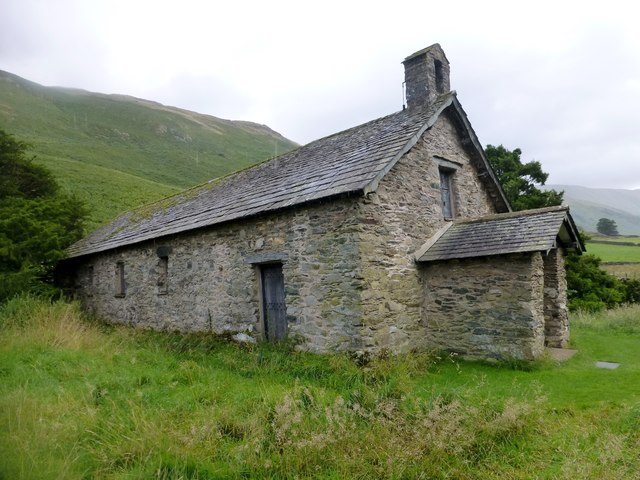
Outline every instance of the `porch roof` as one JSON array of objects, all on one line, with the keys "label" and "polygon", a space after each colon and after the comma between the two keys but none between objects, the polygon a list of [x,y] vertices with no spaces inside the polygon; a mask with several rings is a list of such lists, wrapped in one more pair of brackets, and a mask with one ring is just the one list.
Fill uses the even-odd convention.
[{"label": "porch roof", "polygon": [[576,249],[580,252],[586,250],[580,240],[577,229],[571,217],[567,206],[554,207],[493,215],[474,219],[468,219],[449,223],[416,253],[416,261],[425,262],[537,251],[548,251],[559,246]]}]

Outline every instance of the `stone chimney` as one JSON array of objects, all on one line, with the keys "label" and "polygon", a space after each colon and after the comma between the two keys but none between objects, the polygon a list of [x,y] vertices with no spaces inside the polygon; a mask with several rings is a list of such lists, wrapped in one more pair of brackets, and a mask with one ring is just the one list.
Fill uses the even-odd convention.
[{"label": "stone chimney", "polygon": [[403,62],[405,69],[405,88],[407,105],[409,109],[413,109],[425,107],[430,103],[438,96],[450,91],[450,74],[449,63],[440,45],[436,43],[409,56]]}]

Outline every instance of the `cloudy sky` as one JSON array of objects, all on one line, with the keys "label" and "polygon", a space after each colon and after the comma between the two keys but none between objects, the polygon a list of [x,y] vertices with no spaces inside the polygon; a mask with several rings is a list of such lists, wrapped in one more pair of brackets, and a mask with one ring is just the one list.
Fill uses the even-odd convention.
[{"label": "cloudy sky", "polygon": [[502,144],[511,149],[521,147],[524,161],[537,159],[550,174],[549,183],[618,188],[640,188],[640,30],[634,2],[550,1],[374,1],[324,0],[317,2],[292,1],[102,0],[0,0],[0,68],[41,84],[82,88],[91,91],[131,95],[224,118],[249,120],[268,125],[295,142],[304,143],[401,109],[403,72],[401,61],[410,54],[437,41],[443,46],[451,65],[452,82],[482,144]]}]

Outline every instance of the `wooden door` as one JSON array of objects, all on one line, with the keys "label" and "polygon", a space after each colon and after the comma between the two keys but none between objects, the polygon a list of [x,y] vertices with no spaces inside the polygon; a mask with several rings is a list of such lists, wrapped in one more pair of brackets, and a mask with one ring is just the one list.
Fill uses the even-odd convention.
[{"label": "wooden door", "polygon": [[262,290],[262,300],[265,335],[268,341],[276,341],[284,339],[287,333],[286,307],[285,303],[284,284],[284,278],[281,264],[275,264],[271,265],[263,265],[261,268]]}]

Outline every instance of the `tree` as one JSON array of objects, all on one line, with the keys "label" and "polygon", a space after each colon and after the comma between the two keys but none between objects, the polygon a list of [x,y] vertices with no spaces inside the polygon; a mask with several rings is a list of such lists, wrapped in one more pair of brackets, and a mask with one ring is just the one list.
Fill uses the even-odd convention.
[{"label": "tree", "polygon": [[540,161],[533,161],[523,164],[520,157],[522,153],[519,148],[510,151],[501,145],[497,147],[490,145],[486,146],[485,153],[506,195],[514,210],[522,210],[560,205],[563,199],[563,192],[558,192],[554,190],[542,191],[537,187],[544,185],[548,177],[547,173],[543,172]]},{"label": "tree", "polygon": [[614,220],[606,218],[600,218],[598,222],[596,227],[598,232],[604,235],[611,236],[615,236],[619,235],[617,228],[616,222]]},{"label": "tree", "polygon": [[22,291],[52,291],[52,273],[56,262],[63,258],[66,247],[81,237],[83,233],[83,222],[86,216],[86,211],[82,203],[76,198],[61,191],[50,172],[43,167],[33,163],[33,159],[27,157],[27,144],[17,140],[11,135],[0,129],[0,214],[0,302]]}]

